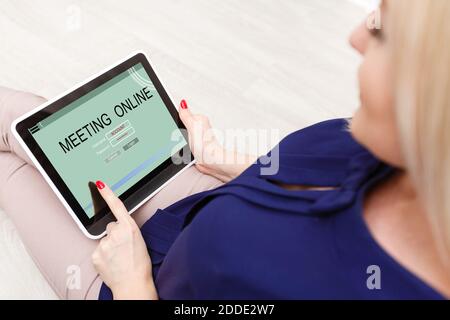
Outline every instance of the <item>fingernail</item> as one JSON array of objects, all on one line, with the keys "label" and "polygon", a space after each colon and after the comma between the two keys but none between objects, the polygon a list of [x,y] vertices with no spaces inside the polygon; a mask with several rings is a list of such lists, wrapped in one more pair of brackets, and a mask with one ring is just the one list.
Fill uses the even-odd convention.
[{"label": "fingernail", "polygon": [[186,100],[182,99],[184,100],[181,100],[180,105],[182,109],[187,109],[188,107]]},{"label": "fingernail", "polygon": [[99,190],[102,190],[105,186],[105,185],[102,181],[98,180],[97,182],[96,180],[96,185]]}]

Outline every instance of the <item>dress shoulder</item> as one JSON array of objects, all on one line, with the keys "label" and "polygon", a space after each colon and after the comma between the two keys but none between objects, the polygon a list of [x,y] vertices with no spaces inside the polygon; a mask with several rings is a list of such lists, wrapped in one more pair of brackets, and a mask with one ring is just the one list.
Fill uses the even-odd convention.
[{"label": "dress shoulder", "polygon": [[350,157],[364,150],[364,148],[354,139],[349,130],[349,120],[345,119],[334,119],[321,122],[294,132],[285,137],[279,144],[279,149],[281,154],[298,154],[316,156],[331,156]]},{"label": "dress shoulder", "polygon": [[336,119],[322,122],[316,124],[294,132],[287,136],[267,154],[261,157],[240,176],[260,177],[287,184],[292,184],[318,186],[337,186],[347,177],[349,165],[354,157],[369,152],[354,139],[348,128],[348,119]]}]

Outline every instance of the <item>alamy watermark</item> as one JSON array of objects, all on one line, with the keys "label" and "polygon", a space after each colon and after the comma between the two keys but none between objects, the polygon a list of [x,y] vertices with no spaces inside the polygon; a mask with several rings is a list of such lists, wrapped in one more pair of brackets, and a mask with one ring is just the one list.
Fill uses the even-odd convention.
[{"label": "alamy watermark", "polygon": [[[190,133],[186,130],[176,130],[172,132],[171,141],[176,143],[171,149],[172,158],[172,162],[176,164],[187,163],[191,162],[191,150],[198,163],[211,167],[224,167],[236,165],[250,165],[249,159],[257,159],[260,169],[260,174],[266,176],[272,176],[278,174],[280,163],[280,157],[278,144],[280,140],[280,131],[276,129],[228,129],[222,130],[209,128],[205,129],[202,127],[202,123],[198,122],[192,127]],[[190,140],[190,144],[186,145],[186,140]]]},{"label": "alamy watermark", "polygon": [[366,285],[369,290],[381,290],[381,268],[377,265],[371,265],[367,267],[366,272],[369,275],[366,281]]},{"label": "alamy watermark", "polygon": [[74,4],[67,6],[66,13],[66,30],[70,32],[79,31],[82,27],[82,10],[80,6]]},{"label": "alamy watermark", "polygon": [[80,266],[76,265],[69,265],[66,269],[66,275],[67,273],[66,282],[66,288],[69,290],[81,290],[81,270]]},{"label": "alamy watermark", "polygon": [[378,8],[369,15],[366,21],[366,25],[367,29],[372,30],[378,30],[382,29],[382,16],[381,9]]}]

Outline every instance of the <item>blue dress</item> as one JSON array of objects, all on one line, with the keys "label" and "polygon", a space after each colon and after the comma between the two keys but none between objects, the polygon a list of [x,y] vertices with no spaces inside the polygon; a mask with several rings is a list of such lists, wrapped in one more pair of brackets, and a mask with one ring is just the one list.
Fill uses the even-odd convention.
[{"label": "blue dress", "polygon": [[[369,188],[394,173],[395,169],[381,162],[354,140],[346,129],[347,121],[341,119],[323,122],[290,134],[279,143],[279,172],[273,176],[261,175],[262,165],[259,160],[234,180],[216,189],[189,196],[163,210],[159,209],[141,228],[152,260],[154,281],[161,299],[445,299],[440,294],[402,266],[383,250],[371,235],[362,216],[363,197]],[[292,191],[281,188],[277,183],[300,185],[335,187],[324,191]],[[99,299],[112,299],[111,291],[103,283]]]}]

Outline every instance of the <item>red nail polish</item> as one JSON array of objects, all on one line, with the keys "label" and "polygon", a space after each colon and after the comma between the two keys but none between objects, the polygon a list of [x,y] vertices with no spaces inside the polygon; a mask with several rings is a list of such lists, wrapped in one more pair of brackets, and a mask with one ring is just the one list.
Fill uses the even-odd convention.
[{"label": "red nail polish", "polygon": [[105,185],[102,181],[98,180],[97,182],[96,180],[96,185],[99,190],[102,190],[105,186]]},{"label": "red nail polish", "polygon": [[188,107],[186,100],[182,99],[184,100],[181,100],[180,105],[182,109],[187,109]]}]

